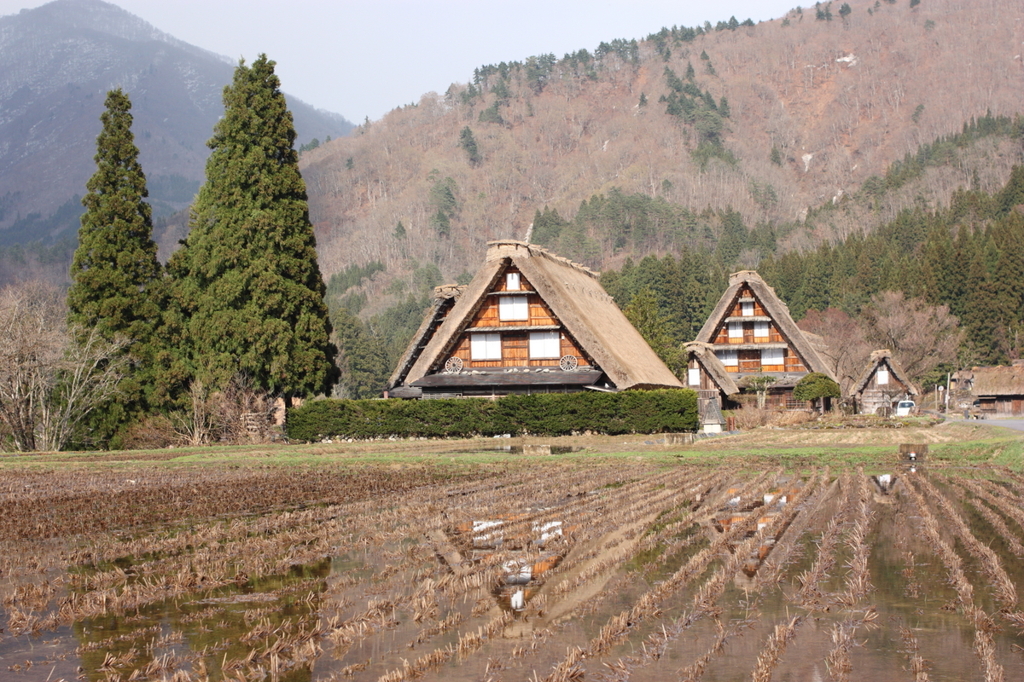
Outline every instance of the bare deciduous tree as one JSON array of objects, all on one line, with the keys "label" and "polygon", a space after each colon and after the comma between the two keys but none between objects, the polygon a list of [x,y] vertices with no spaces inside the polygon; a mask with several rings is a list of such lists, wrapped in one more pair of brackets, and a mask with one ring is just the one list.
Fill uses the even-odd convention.
[{"label": "bare deciduous tree", "polygon": [[270,394],[253,386],[252,380],[243,375],[235,375],[223,391],[212,392],[198,379],[190,384],[189,399],[190,409],[171,414],[171,421],[180,444],[194,446],[207,445],[213,442],[236,443],[258,443],[270,441],[272,434],[274,403]]},{"label": "bare deciduous tree", "polygon": [[96,328],[76,337],[66,329],[66,347],[61,360],[55,368],[47,398],[41,402],[39,424],[43,441],[37,444],[44,450],[60,450],[68,444],[86,416],[120,392],[119,386],[130,360],[124,353],[129,341],[122,338],[112,342],[106,341]]},{"label": "bare deciduous tree", "polygon": [[215,424],[215,399],[202,381],[195,378],[189,385],[189,409],[172,414],[171,419],[181,444],[191,446],[209,445]]},{"label": "bare deciduous tree", "polygon": [[94,409],[116,395],[128,361],[124,353],[125,341],[107,342],[96,334],[70,328],[66,321],[67,310],[61,292],[55,287],[39,282],[27,282],[0,289],[0,421],[3,425],[8,445],[19,451],[58,450],[70,443],[74,431]]},{"label": "bare deciduous tree", "polygon": [[845,396],[864,370],[872,350],[859,323],[841,310],[834,308],[829,308],[823,311],[808,310],[806,316],[797,324],[801,329],[822,336],[826,340],[827,348],[819,353],[835,375]]},{"label": "bare deciduous tree", "polygon": [[911,379],[915,381],[939,364],[955,362],[962,335],[957,318],[949,313],[947,306],[932,306],[922,298],[905,299],[903,292],[886,291],[873,296],[870,305],[863,311],[865,335],[874,348],[887,348],[892,350],[894,359],[900,364]]},{"label": "bare deciduous tree", "polygon": [[270,441],[273,422],[274,401],[269,392],[264,391],[255,386],[252,380],[244,375],[236,375],[221,395],[220,406],[221,438],[227,442],[238,443],[261,443]]}]

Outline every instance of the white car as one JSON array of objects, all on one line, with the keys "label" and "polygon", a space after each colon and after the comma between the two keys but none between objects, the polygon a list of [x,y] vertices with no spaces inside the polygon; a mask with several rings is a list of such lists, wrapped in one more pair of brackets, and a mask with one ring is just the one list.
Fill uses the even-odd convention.
[{"label": "white car", "polygon": [[904,417],[909,416],[914,412],[916,405],[914,401],[910,400],[905,400],[898,403],[895,412],[895,417]]}]

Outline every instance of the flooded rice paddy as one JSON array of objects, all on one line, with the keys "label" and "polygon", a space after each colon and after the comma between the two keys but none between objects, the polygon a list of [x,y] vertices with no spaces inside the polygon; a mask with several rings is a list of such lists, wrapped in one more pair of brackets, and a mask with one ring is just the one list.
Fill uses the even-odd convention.
[{"label": "flooded rice paddy", "polygon": [[1024,680],[1024,619],[1017,592],[1024,587],[1024,477],[1004,470],[895,469],[884,476],[822,468],[798,473],[616,461],[544,458],[448,471],[379,466],[360,469],[158,469],[4,472],[0,500],[0,675],[3,680],[282,680],[637,680],[777,681],[874,680]]}]

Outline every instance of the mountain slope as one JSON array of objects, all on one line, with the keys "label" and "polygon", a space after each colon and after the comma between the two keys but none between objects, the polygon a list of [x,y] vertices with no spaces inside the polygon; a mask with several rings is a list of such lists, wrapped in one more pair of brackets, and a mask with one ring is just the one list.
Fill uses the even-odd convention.
[{"label": "mountain slope", "polygon": [[[536,58],[478,69],[473,83],[431,94],[303,157],[324,269],[328,275],[350,265],[379,261],[393,273],[409,272],[414,262],[433,261],[448,279],[476,267],[490,238],[524,237],[536,211],[548,206],[569,218],[593,195],[617,190],[654,196],[696,211],[736,209],[748,225],[765,222],[794,225],[780,248],[806,247],[881,223],[905,205],[947,203],[953,189],[973,183],[986,191],[998,188],[1022,157],[1019,142],[988,142],[984,152],[969,153],[901,193],[872,214],[805,224],[808,211],[856,192],[864,181],[936,137],[956,132],[975,116],[1019,114],[1024,83],[1024,31],[1017,4],[1011,0],[965,3],[959,0],[924,0],[912,9],[907,2],[850,0],[850,14],[817,21],[814,7],[754,26],[700,32],[665,29],[641,41],[617,40],[591,53]],[[611,239],[597,244],[597,252],[565,253],[598,268],[614,266],[628,257],[672,248],[649,242],[637,252],[619,250]],[[669,113],[673,79],[691,94],[692,117]],[[471,130],[480,160],[475,162],[460,141],[465,127]]]},{"label": "mountain slope", "polygon": [[[85,182],[94,170],[95,141],[106,91],[115,87],[124,88],[133,101],[134,131],[157,215],[187,207],[202,179],[207,150],[205,143],[222,111],[221,90],[230,82],[234,66],[231,61],[175,39],[118,7],[98,0],[61,0],[0,19],[0,244],[56,239],[73,233],[78,226],[74,196],[84,193]],[[348,134],[352,125],[337,115],[319,111],[295,99],[289,101],[301,141]],[[45,218],[70,201],[71,220],[24,221],[33,212]],[[38,225],[45,225],[47,233],[39,233]]]}]

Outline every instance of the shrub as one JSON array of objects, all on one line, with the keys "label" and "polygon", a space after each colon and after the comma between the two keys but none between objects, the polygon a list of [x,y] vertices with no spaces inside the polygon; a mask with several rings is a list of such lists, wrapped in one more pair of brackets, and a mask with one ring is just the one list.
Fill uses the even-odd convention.
[{"label": "shrub", "polygon": [[819,373],[809,373],[799,381],[794,388],[793,395],[796,400],[811,401],[826,397],[835,398],[841,397],[841,391],[839,385],[833,380],[826,375]]},{"label": "shrub", "polygon": [[125,449],[160,449],[179,444],[179,436],[170,420],[165,415],[151,415],[130,426],[125,433],[119,446]]},{"label": "shrub", "polygon": [[809,401],[819,401],[819,407],[824,413],[824,398],[841,398],[841,391],[839,385],[824,373],[811,372],[804,377],[794,386],[793,396],[796,400]]},{"label": "shrub", "polygon": [[798,426],[813,420],[814,416],[811,412],[799,410],[784,411],[774,412],[770,417],[768,423],[773,426],[778,427],[789,427]]},{"label": "shrub", "polygon": [[749,404],[745,404],[740,408],[731,412],[735,418],[736,427],[742,430],[748,430],[764,426],[769,422],[770,413],[765,409]]},{"label": "shrub", "polygon": [[392,437],[459,437],[517,434],[556,436],[586,431],[609,434],[695,431],[698,423],[696,393],[685,390],[630,391],[619,393],[588,392],[569,394],[510,395],[497,400],[477,398],[408,401],[394,400],[322,400],[309,402],[287,411],[286,430],[289,439],[311,441],[337,437],[361,439]]}]

